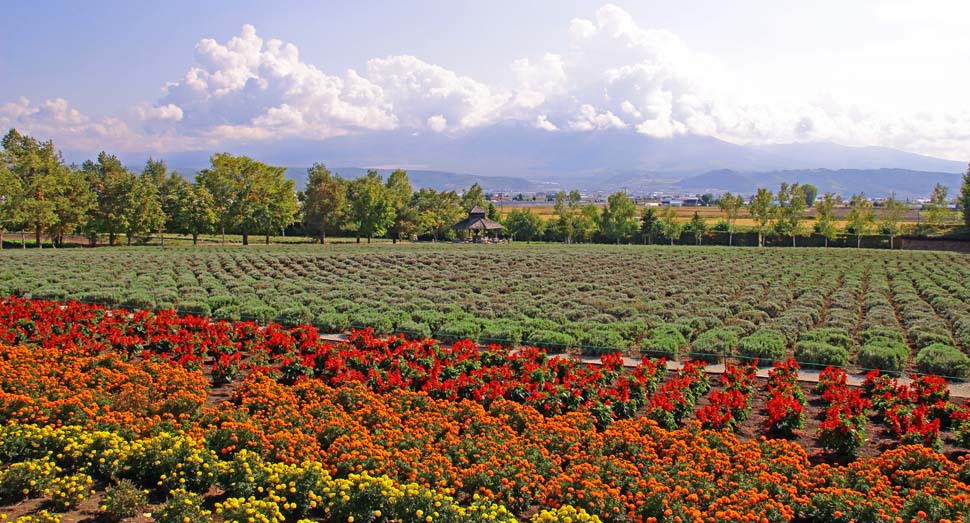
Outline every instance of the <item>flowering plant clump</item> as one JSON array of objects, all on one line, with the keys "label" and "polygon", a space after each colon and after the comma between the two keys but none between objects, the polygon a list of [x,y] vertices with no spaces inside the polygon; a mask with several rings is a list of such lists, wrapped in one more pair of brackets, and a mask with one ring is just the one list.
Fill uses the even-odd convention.
[{"label": "flowering plant clump", "polygon": [[75,507],[90,495],[94,494],[94,491],[90,489],[93,484],[93,479],[88,474],[75,474],[71,475],[60,475],[56,476],[49,481],[45,489],[45,493],[50,499],[52,504],[60,510],[67,510]]},{"label": "flowering plant clump", "polygon": [[0,498],[6,501],[13,501],[38,496],[43,492],[60,471],[51,459],[44,458],[13,463],[0,473]]},{"label": "flowering plant clump", "polygon": [[914,376],[909,384],[900,385],[897,379],[881,375],[873,370],[866,377],[863,388],[877,415],[900,442],[908,444],[918,443],[937,449],[941,447],[940,431],[955,421],[959,424],[961,417],[956,406],[951,402],[946,380],[937,376]]},{"label": "flowering plant clump", "polygon": [[797,363],[790,359],[784,362],[776,363],[769,373],[767,384],[768,399],[766,403],[767,418],[766,425],[769,433],[783,437],[791,437],[804,426],[806,398],[797,381],[799,368]]},{"label": "flowering plant clump", "polygon": [[200,522],[204,523],[212,521],[211,515],[211,511],[203,508],[203,498],[197,494],[186,491],[182,489],[176,489],[170,493],[170,497],[162,506],[158,511],[153,513],[153,519],[158,523],[193,523]]},{"label": "flowering plant clump", "polygon": [[754,389],[754,381],[757,371],[757,362],[737,367],[729,364],[725,366],[725,372],[718,378],[723,389],[711,392],[708,397],[710,403],[697,412],[697,418],[705,428],[715,429],[732,428],[738,423],[746,420],[751,410],[750,397]]},{"label": "flowering plant clump", "polygon": [[859,389],[848,387],[844,369],[828,367],[820,375],[820,381],[815,390],[822,390],[822,397],[829,405],[825,413],[825,418],[817,432],[818,443],[824,448],[835,453],[845,455],[853,455],[861,448],[865,441],[865,428],[867,424],[866,409],[870,402],[862,396]]},{"label": "flowering plant clump", "polygon": [[[64,308],[15,300],[0,304],[0,338],[7,339],[11,327],[29,346],[0,346],[0,486],[14,503],[26,496],[77,499],[79,485],[118,483],[102,497],[106,508],[124,483],[131,498],[109,512],[129,514],[139,492],[162,503],[149,511],[159,523],[222,521],[423,521],[515,523],[515,513],[539,521],[623,523],[634,521],[891,521],[894,516],[958,521],[970,506],[969,467],[922,445],[908,445],[844,465],[812,462],[798,442],[771,438],[741,439],[731,430],[707,430],[737,426],[748,414],[755,384],[753,366],[731,366],[715,382],[701,364],[689,363],[664,383],[665,361],[648,359],[628,371],[616,354],[603,355],[599,365],[588,365],[528,347],[516,352],[458,342],[450,347],[393,337],[379,339],[362,330],[348,343],[324,344],[311,328],[256,327],[160,314],[124,313],[68,304]],[[863,389],[847,386],[844,372],[826,369],[821,396],[827,407],[819,441],[833,452],[852,454],[861,446],[871,396],[899,385],[874,379]],[[948,417],[958,429],[970,419],[966,407],[954,410],[939,379],[921,379],[905,387],[905,400],[886,398],[886,420],[899,417],[899,439],[932,444],[933,420]],[[803,425],[805,404],[795,363],[787,360],[769,371],[767,412],[770,436],[793,433]],[[212,408],[205,402],[209,379],[191,363],[242,353],[241,371],[226,402]],[[286,379],[281,370],[286,357],[295,369],[313,372]],[[690,419],[713,380],[710,404]]]},{"label": "flowering plant clump", "polygon": [[660,387],[649,399],[647,407],[647,416],[669,430],[673,430],[685,417],[693,412],[697,401],[709,388],[709,382],[705,370],[705,363],[700,361],[691,361],[685,363],[675,376]]},{"label": "flowering plant clump", "polygon": [[122,479],[106,490],[100,509],[105,518],[109,521],[118,521],[135,516],[142,512],[148,503],[146,492],[138,488],[129,480]]}]

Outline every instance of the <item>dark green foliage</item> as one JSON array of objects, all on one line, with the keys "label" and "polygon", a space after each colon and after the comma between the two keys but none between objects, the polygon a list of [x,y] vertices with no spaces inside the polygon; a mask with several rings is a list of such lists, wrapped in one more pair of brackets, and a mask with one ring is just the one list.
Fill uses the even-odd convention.
[{"label": "dark green foliage", "polygon": [[526,344],[549,349],[554,352],[563,351],[568,348],[576,346],[576,339],[572,336],[563,332],[548,330],[538,330],[530,333],[525,341]]},{"label": "dark green foliage", "polygon": [[872,338],[861,350],[858,357],[858,365],[864,369],[877,369],[888,373],[900,374],[904,368],[910,353],[910,348],[900,341],[895,341],[885,338]]},{"label": "dark green foliage", "polygon": [[208,316],[212,313],[207,303],[198,301],[184,301],[178,303],[177,307],[180,314],[190,314],[200,316]]},{"label": "dark green foliage", "polygon": [[783,360],[786,355],[786,339],[782,334],[770,330],[762,329],[740,340],[738,348],[738,353],[749,358],[757,358],[760,365],[769,365],[774,362]]},{"label": "dark green foliage", "polygon": [[586,331],[579,339],[584,354],[596,355],[615,352],[627,352],[629,348],[629,342],[623,338],[621,334],[615,330],[610,328],[600,328]]},{"label": "dark green foliage", "polygon": [[905,335],[902,331],[897,329],[882,328],[876,327],[861,332],[860,336],[862,344],[865,345],[869,344],[873,341],[879,339],[894,341],[901,343],[905,343]]},{"label": "dark green foliage", "polygon": [[666,324],[657,327],[651,330],[647,336],[642,340],[640,352],[645,355],[651,357],[665,357],[669,359],[676,359],[681,352],[687,347],[687,340],[681,332],[679,326],[675,325]]},{"label": "dark green foliage", "polygon": [[398,333],[403,334],[410,339],[424,339],[432,337],[432,330],[427,324],[409,320],[399,323],[394,330]]},{"label": "dark green foliage", "polygon": [[337,333],[345,332],[351,328],[351,323],[349,317],[345,314],[334,312],[327,312],[318,315],[314,321],[315,326],[322,332]]},{"label": "dark green foliage", "polygon": [[285,325],[298,325],[312,322],[314,316],[308,307],[302,306],[291,306],[280,311],[275,320],[278,323]]},{"label": "dark green foliage", "polygon": [[479,324],[473,320],[461,319],[448,322],[443,325],[436,334],[437,338],[446,343],[452,343],[461,339],[469,339],[473,341],[477,341],[481,328]]},{"label": "dark green foliage", "polygon": [[507,320],[493,320],[484,323],[480,334],[480,341],[484,344],[498,344],[508,346],[514,346],[520,344],[523,339],[523,329],[519,322]]},{"label": "dark green foliage", "polygon": [[739,342],[739,337],[737,333],[731,329],[719,328],[706,331],[698,337],[692,344],[692,357],[710,362],[719,362],[725,357],[732,355]]},{"label": "dark green foliage", "polygon": [[951,346],[938,343],[927,346],[920,350],[916,357],[916,366],[921,373],[932,374],[954,378],[966,378],[970,373],[970,359],[956,348]]},{"label": "dark green foliage", "polygon": [[841,347],[842,349],[849,350],[853,347],[854,341],[846,329],[838,328],[822,328],[812,330],[802,333],[799,337],[799,341],[813,342],[817,342]]},{"label": "dark green foliage", "polygon": [[845,367],[848,363],[849,352],[842,347],[822,342],[814,341],[800,341],[794,347],[795,358],[802,366],[809,367],[823,368],[828,366]]}]

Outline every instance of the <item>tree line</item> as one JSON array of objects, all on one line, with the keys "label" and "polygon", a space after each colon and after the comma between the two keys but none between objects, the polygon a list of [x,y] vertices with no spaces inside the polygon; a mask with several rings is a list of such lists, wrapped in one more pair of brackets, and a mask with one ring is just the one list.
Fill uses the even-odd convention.
[{"label": "tree line", "polygon": [[[582,202],[578,192],[556,194],[553,220],[544,222],[527,209],[514,211],[509,215],[506,225],[512,233],[525,239],[541,238],[549,241],[627,243],[640,242],[649,244],[661,237],[672,245],[687,233],[699,246],[709,232],[727,233],[729,246],[733,244],[739,218],[748,217],[754,222],[753,230],[758,233],[758,246],[764,246],[767,235],[791,239],[791,246],[798,246],[798,237],[810,233],[822,236],[826,245],[842,233],[856,237],[857,246],[861,246],[862,237],[876,232],[889,237],[891,249],[896,236],[902,233],[903,220],[909,206],[892,194],[879,205],[881,211],[877,217],[875,204],[863,193],[855,194],[846,203],[838,194],[826,193],[816,200],[818,190],[813,185],[783,182],[776,193],[761,187],[749,201],[739,194],[726,193],[718,197],[708,195],[709,205],[715,205],[722,211],[724,218],[712,227],[696,210],[690,220],[683,221],[674,206],[646,207],[641,210],[638,221],[636,203],[623,192],[611,194],[602,210],[595,204]],[[937,184],[925,211],[926,221],[916,233],[922,234],[942,228],[950,212],[947,187]],[[960,199],[965,225],[970,228],[970,168],[964,176]],[[848,203],[848,211],[842,220],[837,219],[836,209]],[[807,227],[809,208],[814,208],[814,225]],[[840,221],[845,221],[845,227],[838,226]]]},{"label": "tree line", "polygon": [[[572,243],[652,243],[660,238],[673,244],[687,233],[699,245],[711,230],[728,234],[728,243],[732,246],[742,213],[751,218],[761,246],[768,234],[791,239],[792,246],[808,231],[806,209],[815,207],[814,226],[809,230],[824,237],[826,244],[842,232],[856,236],[857,244],[876,227],[892,241],[900,232],[907,205],[891,195],[882,205],[878,222],[873,204],[863,193],[851,196],[844,229],[839,227],[835,209],[843,203],[840,196],[828,192],[816,201],[817,189],[810,185],[782,183],[777,193],[761,187],[749,201],[739,194],[705,195],[706,204],[719,206],[725,218],[712,227],[697,213],[688,221],[681,220],[673,206],[638,208],[635,201],[622,191],[610,195],[603,206],[584,200],[578,191],[560,192],[555,196],[552,219],[545,220],[529,208],[515,207],[503,217],[478,183],[464,191],[413,190],[406,171],[396,169],[385,181],[375,170],[355,179],[345,179],[318,162],[308,169],[306,189],[296,192],[294,182],[285,177],[286,169],[228,153],[216,153],[191,182],[172,170],[162,161],[149,159],[139,173],[126,168],[116,156],[101,152],[95,160],[68,165],[50,140],[45,142],[11,129],[2,139],[0,153],[0,246],[6,231],[32,232],[38,245],[46,234],[53,246],[62,246],[66,235],[82,234],[93,247],[104,235],[111,246],[123,239],[131,246],[164,232],[191,235],[194,244],[202,234],[239,234],[247,245],[251,235],[263,235],[268,244],[270,236],[286,231],[325,243],[328,235],[352,235],[359,241],[388,236],[395,241],[418,236],[436,241],[455,237],[452,225],[463,219],[472,206],[485,207],[488,217],[504,224],[503,234],[517,240],[539,240]],[[947,188],[937,184],[926,210],[926,227],[941,227],[949,213]],[[970,228],[970,168],[959,193],[966,225]]]},{"label": "tree line", "polygon": [[460,195],[454,191],[413,190],[405,170],[396,170],[385,183],[375,170],[354,180],[343,179],[319,163],[308,169],[308,183],[304,191],[296,191],[294,182],[285,177],[286,168],[268,165],[245,156],[217,153],[210,158],[210,165],[197,173],[193,182],[168,169],[164,161],[149,159],[140,173],[127,169],[116,156],[103,152],[94,160],[68,165],[54,144],[11,130],[2,138],[0,153],[0,246],[6,231],[20,231],[22,239],[30,231],[39,247],[45,235],[54,247],[63,245],[66,235],[83,234],[93,247],[106,234],[108,244],[117,245],[122,238],[130,245],[143,242],[163,232],[191,235],[194,244],[202,234],[240,234],[245,245],[253,234],[261,234],[267,239],[288,229],[324,242],[328,234],[348,234],[369,240],[390,235],[395,240],[422,233],[436,239],[452,235],[451,225],[463,219],[468,208],[477,205],[487,208],[490,219],[499,219],[498,213],[477,184]]}]

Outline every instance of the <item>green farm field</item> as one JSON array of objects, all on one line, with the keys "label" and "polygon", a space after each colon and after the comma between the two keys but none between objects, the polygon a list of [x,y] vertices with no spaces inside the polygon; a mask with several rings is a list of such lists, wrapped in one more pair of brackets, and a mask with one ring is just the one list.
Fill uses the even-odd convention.
[{"label": "green farm field", "polygon": [[905,372],[918,370],[956,377],[970,375],[970,365],[964,352],[970,350],[970,257],[949,253],[835,249],[772,249],[689,247],[524,245],[379,244],[367,245],[130,248],[3,251],[0,255],[0,293],[63,300],[75,300],[131,308],[166,308],[223,319],[315,324],[322,333],[372,326],[379,333],[400,332],[447,341],[468,337],[481,343],[526,344],[590,354],[619,350],[631,356],[664,356],[675,359],[759,358],[763,363],[792,356],[802,363]]}]

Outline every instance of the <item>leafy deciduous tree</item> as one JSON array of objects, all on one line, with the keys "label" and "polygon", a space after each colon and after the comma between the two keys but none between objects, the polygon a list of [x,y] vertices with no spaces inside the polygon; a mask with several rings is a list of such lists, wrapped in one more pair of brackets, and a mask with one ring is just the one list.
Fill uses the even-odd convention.
[{"label": "leafy deciduous tree", "polygon": [[813,207],[818,194],[818,190],[817,187],[811,184],[804,184],[801,186],[805,197],[806,207],[809,208]]},{"label": "leafy deciduous tree", "polygon": [[326,244],[326,232],[338,230],[346,221],[348,215],[347,182],[338,175],[333,175],[323,163],[315,163],[307,172],[308,182],[303,194],[303,222],[306,232],[322,244]]},{"label": "leafy deciduous tree", "polygon": [[640,233],[644,243],[652,244],[655,226],[658,220],[657,213],[653,207],[646,207],[641,214],[641,220]]},{"label": "leafy deciduous tree", "polygon": [[394,243],[404,237],[409,237],[418,229],[418,215],[412,203],[412,188],[407,173],[403,170],[398,169],[390,174],[386,186],[393,210],[394,215],[390,229]]},{"label": "leafy deciduous tree", "polygon": [[764,247],[764,233],[775,214],[775,207],[773,201],[774,197],[767,189],[759,188],[749,207],[749,212],[756,223],[759,235],[758,242],[760,247]]},{"label": "leafy deciduous tree", "polygon": [[744,205],[744,199],[740,194],[735,196],[728,192],[723,195],[718,201],[718,206],[725,214],[728,225],[729,239],[729,246],[733,244],[733,235],[735,231],[735,223],[740,212]]},{"label": "leafy deciduous tree", "polygon": [[783,182],[777,195],[777,199],[779,204],[777,209],[778,225],[779,231],[790,235],[792,240],[792,247],[796,246],[796,238],[800,230],[800,225],[804,212],[807,207],[806,195],[803,188],[797,183],[789,184]]},{"label": "leafy deciduous tree", "polygon": [[900,225],[903,215],[907,208],[902,202],[895,198],[894,193],[890,193],[889,197],[885,202],[883,208],[884,208],[882,224],[882,229],[890,236],[890,249],[894,249],[894,238],[900,233]]},{"label": "leafy deciduous tree", "polygon": [[705,220],[701,217],[696,210],[687,226],[694,237],[696,245],[701,245],[703,236],[708,231],[708,226]]},{"label": "leafy deciduous tree", "polygon": [[383,236],[393,223],[394,215],[394,209],[381,178],[377,171],[371,170],[364,176],[351,181],[349,185],[348,195],[350,202],[350,220],[351,228],[355,231],[357,242],[363,237],[367,238],[368,244],[375,236]]},{"label": "leafy deciduous tree", "polygon": [[947,206],[948,187],[941,184],[937,183],[934,188],[929,202],[926,207],[927,222],[931,227],[938,228],[943,226],[947,217],[950,213]]},{"label": "leafy deciduous tree", "polygon": [[216,213],[214,201],[206,186],[200,183],[192,184],[178,176],[182,183],[173,184],[173,198],[174,202],[169,226],[174,231],[185,234],[191,234],[193,241],[193,245],[197,245],[199,235],[213,231],[219,222],[219,218]]},{"label": "leafy deciduous tree", "polygon": [[601,225],[604,236],[610,241],[618,244],[631,238],[637,229],[634,220],[636,213],[636,205],[625,192],[615,192],[608,197],[607,206],[602,210]]},{"label": "leafy deciduous tree", "polygon": [[850,205],[851,209],[847,216],[847,226],[850,231],[857,236],[857,248],[861,247],[861,238],[873,224],[875,220],[872,204],[863,192],[852,196]]},{"label": "leafy deciduous tree", "polygon": [[961,194],[960,198],[963,209],[963,213],[964,225],[970,229],[970,166],[968,166],[967,172],[963,175],[961,189]]},{"label": "leafy deciduous tree", "polygon": [[660,225],[661,223],[661,230],[664,236],[669,239],[671,247],[673,246],[675,241],[679,239],[683,230],[683,224],[677,220],[677,214],[673,206],[667,205],[661,214]]},{"label": "leafy deciduous tree", "polygon": [[21,184],[19,179],[11,169],[9,169],[7,156],[5,152],[0,151],[0,249],[3,249],[3,236],[4,232],[18,226],[22,221],[21,210],[20,206],[23,197]]},{"label": "leafy deciduous tree", "polygon": [[817,218],[815,230],[825,238],[825,246],[828,247],[829,241],[834,240],[837,233],[837,229],[835,225],[835,208],[841,201],[841,196],[831,193],[825,193],[821,201],[816,206]]},{"label": "leafy deciduous tree", "polygon": [[514,238],[522,239],[531,243],[532,239],[540,237],[545,229],[545,224],[541,218],[529,209],[514,209],[507,216],[504,224],[508,232]]}]

